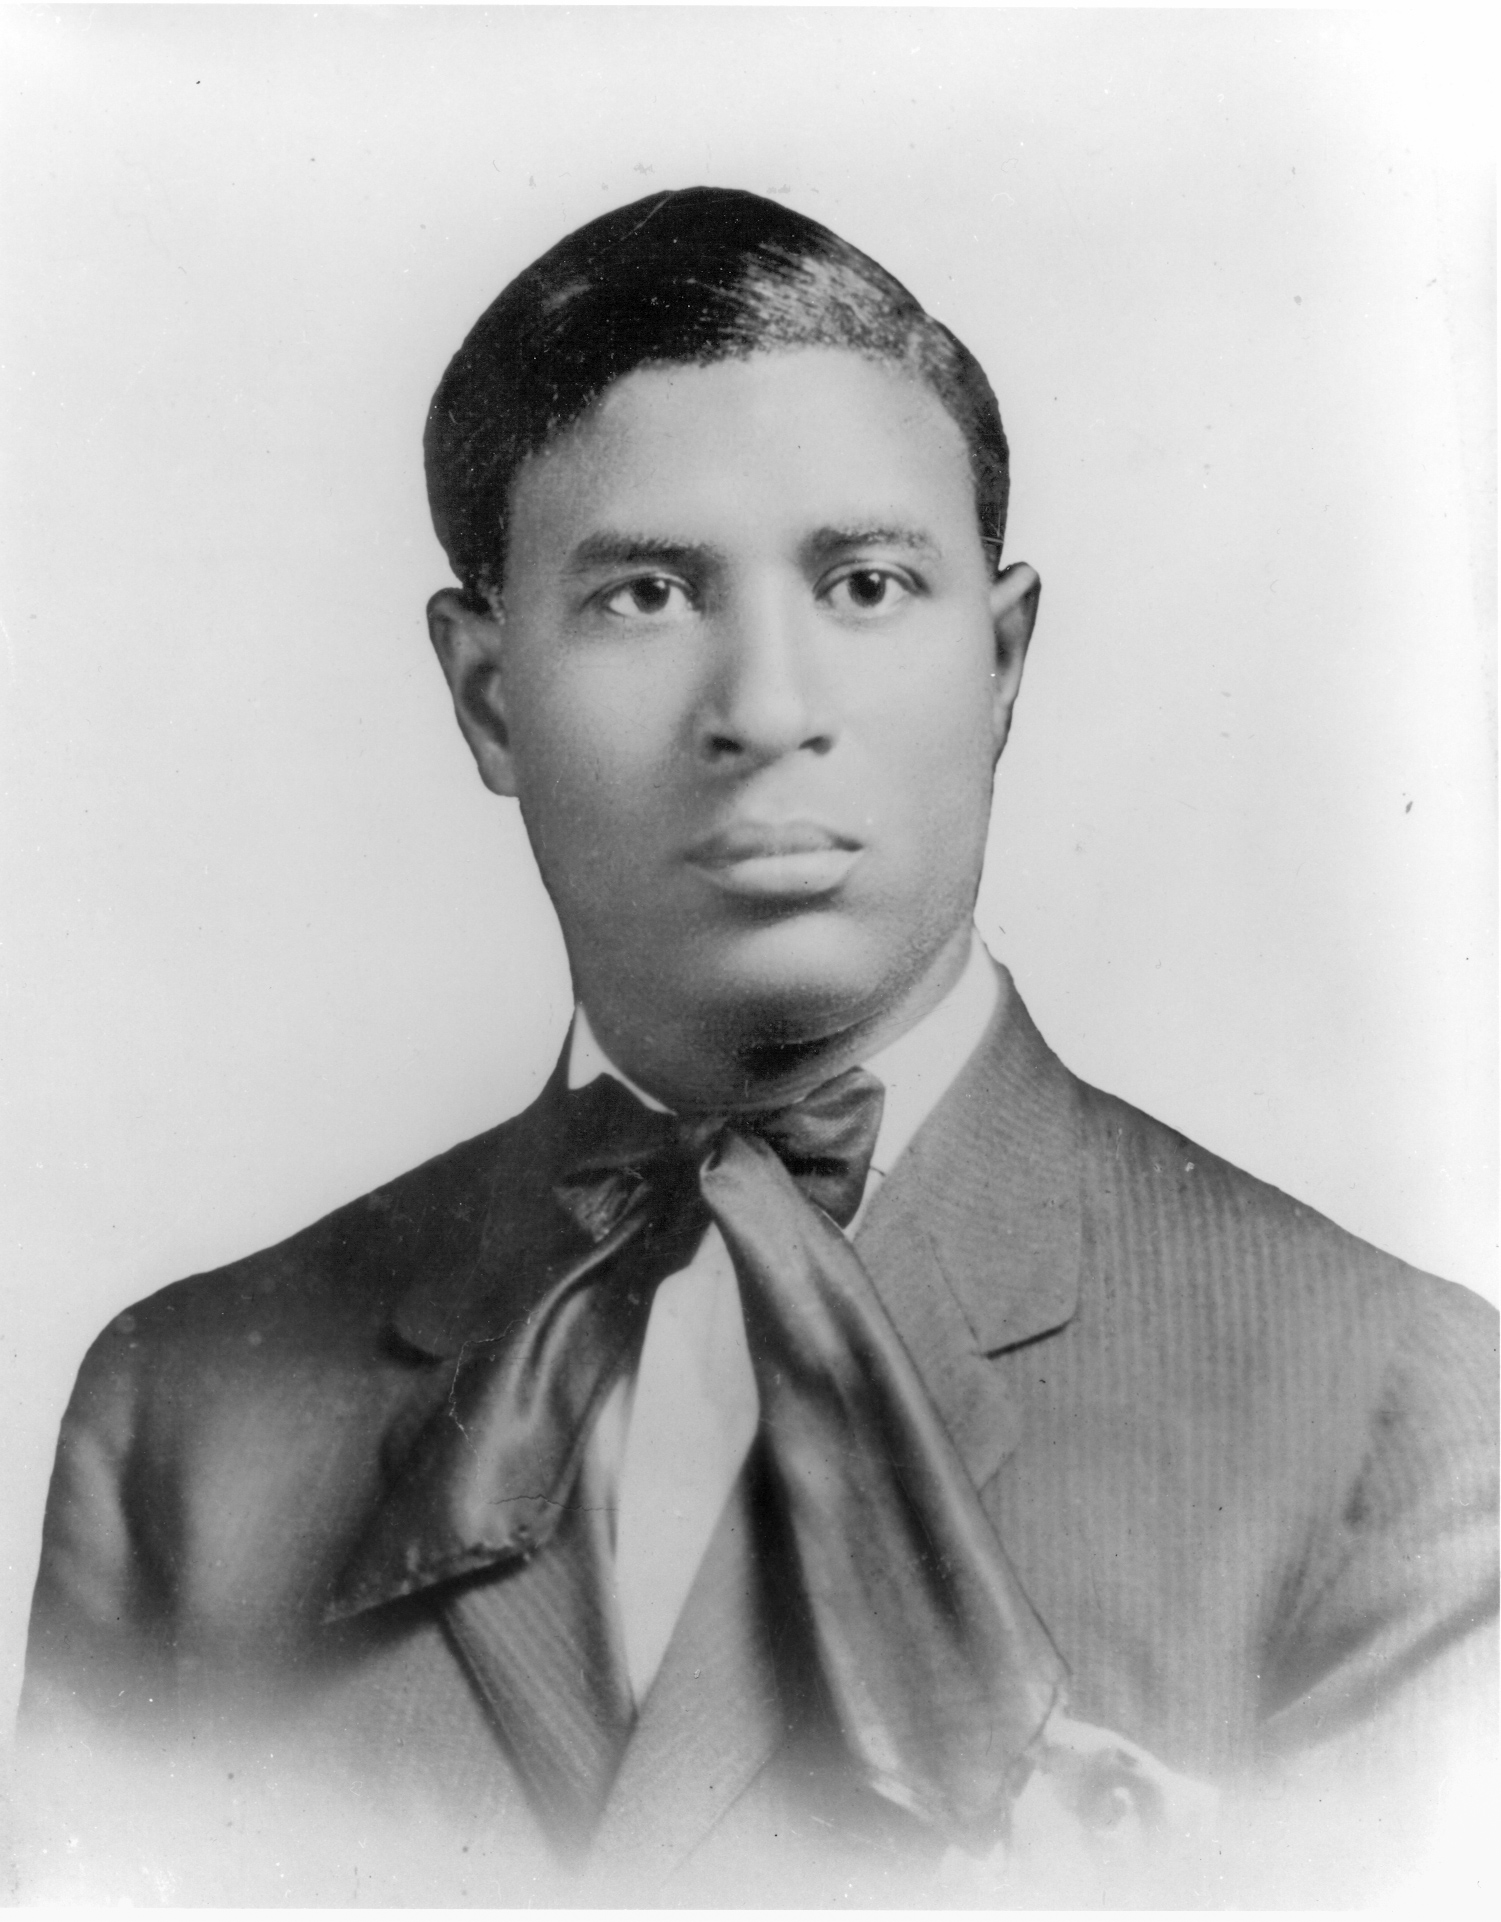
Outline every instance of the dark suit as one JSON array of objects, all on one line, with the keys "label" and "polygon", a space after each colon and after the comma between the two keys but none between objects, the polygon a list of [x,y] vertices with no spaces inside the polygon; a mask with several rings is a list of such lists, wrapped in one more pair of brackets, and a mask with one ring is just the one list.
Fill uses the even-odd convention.
[{"label": "dark suit", "polygon": [[[1072,1678],[1072,1713],[1126,1735],[1183,1775],[1236,1787],[1317,1775],[1321,1755],[1358,1770],[1415,1741],[1488,1672],[1474,1653],[1496,1603],[1495,1312],[1466,1291],[1415,1272],[1069,1074],[1048,1050],[1012,991],[984,1043],[877,1196],[856,1245]],[[531,1808],[613,1687],[619,1649],[599,1588],[598,1511],[576,1499],[556,1545],[530,1563],[324,1619],[341,1574],[415,1492],[400,1480],[415,1435],[442,1411],[457,1356],[504,1331],[526,1248],[552,1209],[543,1159],[561,1077],[532,1108],[260,1255],[164,1290],[113,1323],[90,1351],[65,1420],[49,1505],[21,1719],[40,1756],[99,1755],[114,1729],[177,1853],[177,1900],[212,1900],[211,1869],[250,1899],[524,1902],[549,1885],[551,1855]],[[625,1752],[593,1855],[607,1891],[753,1902],[794,1894],[920,1899],[932,1851],[843,1780],[804,1661],[753,1456]],[[213,1828],[220,1853],[188,1859]]]}]

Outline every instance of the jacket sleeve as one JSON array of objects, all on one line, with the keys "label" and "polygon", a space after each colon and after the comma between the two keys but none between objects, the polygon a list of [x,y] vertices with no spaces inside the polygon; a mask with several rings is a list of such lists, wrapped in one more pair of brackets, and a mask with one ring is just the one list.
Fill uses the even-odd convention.
[{"label": "jacket sleeve", "polygon": [[1369,1422],[1364,1457],[1338,1513],[1328,1520],[1268,1681],[1267,1753],[1285,1753],[1342,1735],[1377,1717],[1426,1717],[1432,1674],[1458,1677],[1493,1649],[1497,1599],[1497,1319],[1495,1310],[1465,1290],[1425,1279],[1400,1327]]},{"label": "jacket sleeve", "polygon": [[132,1514],[130,1491],[136,1436],[135,1348],[131,1318],[126,1314],[107,1327],[86,1356],[63,1420],[46,1506],[39,1572],[31,1612],[19,1726],[22,1742],[43,1738],[80,1716],[117,1721],[132,1711],[165,1707],[170,1688],[170,1650],[162,1606],[162,1585]]},{"label": "jacket sleeve", "polygon": [[1370,1412],[1364,1454],[1336,1513],[1326,1519],[1264,1678],[1262,1831],[1278,1807],[1284,1850],[1321,1810],[1321,1836],[1343,1836],[1348,1848],[1407,1863],[1443,1825],[1445,1806],[1471,1805],[1476,1784],[1494,1777],[1497,1668],[1497,1317],[1494,1308],[1465,1290],[1424,1277],[1415,1281]]}]

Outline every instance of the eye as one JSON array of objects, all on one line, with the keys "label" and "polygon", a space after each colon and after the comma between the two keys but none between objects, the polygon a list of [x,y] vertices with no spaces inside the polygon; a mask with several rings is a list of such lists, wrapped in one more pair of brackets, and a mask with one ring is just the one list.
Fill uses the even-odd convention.
[{"label": "eye", "polygon": [[681,615],[691,610],[692,603],[683,584],[666,576],[642,575],[620,584],[601,595],[600,604],[606,612],[619,618],[636,619]]},{"label": "eye", "polygon": [[855,616],[889,614],[911,597],[912,589],[901,577],[885,569],[866,567],[854,569],[836,579],[825,591],[825,597],[837,612]]}]

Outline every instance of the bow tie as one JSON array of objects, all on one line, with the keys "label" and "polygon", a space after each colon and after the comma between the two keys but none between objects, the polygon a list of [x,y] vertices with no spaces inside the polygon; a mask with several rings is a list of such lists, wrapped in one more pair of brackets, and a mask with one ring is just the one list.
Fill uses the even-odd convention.
[{"label": "bow tie", "polygon": [[710,1221],[718,1225],[735,1267],[760,1405],[760,1439],[785,1525],[812,1647],[844,1748],[870,1787],[917,1818],[959,1841],[990,1841],[1003,1831],[1022,1759],[1058,1697],[1065,1668],[1018,1582],[951,1441],[843,1226],[859,1208],[884,1099],[878,1080],[856,1068],[783,1110],[682,1117],[650,1110],[607,1076],[565,1096],[551,1191],[574,1233],[519,1328],[463,1363],[448,1402],[451,1419],[424,1433],[421,1444],[442,1452],[447,1513],[421,1517],[409,1559],[412,1589],[509,1559],[545,1554],[573,1491],[595,1413],[640,1344],[656,1285],[687,1264]]},{"label": "bow tie", "polygon": [[615,1079],[604,1075],[568,1096],[569,1157],[553,1191],[564,1208],[596,1243],[608,1233],[654,1174],[660,1203],[680,1202],[701,1168],[715,1161],[729,1133],[770,1148],[806,1197],[842,1228],[852,1220],[860,1205],[880,1124],[885,1092],[876,1078],[862,1069],[852,1069],[821,1085],[801,1101],[779,1109],[681,1115],[649,1110]]}]

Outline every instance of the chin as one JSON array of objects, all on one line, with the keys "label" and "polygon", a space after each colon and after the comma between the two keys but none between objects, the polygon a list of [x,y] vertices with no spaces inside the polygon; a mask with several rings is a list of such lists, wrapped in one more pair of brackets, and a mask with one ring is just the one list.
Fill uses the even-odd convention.
[{"label": "chin", "polygon": [[736,1037],[754,1045],[794,1045],[824,1041],[858,1023],[873,1018],[903,994],[921,968],[914,942],[884,940],[833,915],[805,914],[740,933],[732,942],[715,941],[708,952],[684,953],[695,979],[683,983],[683,999],[699,1001],[705,1022],[722,1042]]}]

